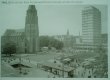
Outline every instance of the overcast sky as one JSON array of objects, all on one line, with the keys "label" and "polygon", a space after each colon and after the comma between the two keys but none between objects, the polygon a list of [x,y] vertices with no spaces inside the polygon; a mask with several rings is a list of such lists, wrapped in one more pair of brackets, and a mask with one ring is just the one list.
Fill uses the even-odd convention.
[{"label": "overcast sky", "polygon": [[[70,32],[70,34],[74,35],[78,35],[80,31],[81,34],[82,28],[82,17],[81,13],[82,9],[86,6],[79,5],[81,6],[77,5],[36,5],[36,7],[38,15],[39,27],[39,31],[40,35],[53,35],[66,34],[68,28]],[[20,29],[25,27],[25,23],[26,11],[28,9],[28,5],[4,5],[0,7],[0,26],[1,32],[0,30],[0,35],[4,35],[3,34],[6,29]],[[107,33],[107,6],[103,5],[93,5],[96,7],[100,10],[102,15],[101,19],[102,23],[102,33]]]}]

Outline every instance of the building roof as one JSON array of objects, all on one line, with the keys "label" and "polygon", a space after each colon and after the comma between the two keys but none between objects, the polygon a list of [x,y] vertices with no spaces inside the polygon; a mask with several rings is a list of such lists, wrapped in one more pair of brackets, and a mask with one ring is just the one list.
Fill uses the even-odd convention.
[{"label": "building roof", "polygon": [[48,63],[41,63],[41,65],[53,68],[59,70],[63,71],[63,70],[67,72],[73,71],[75,69],[71,67],[64,67],[63,69],[63,66],[59,66],[58,64],[54,63],[46,62]]},{"label": "building roof", "polygon": [[84,8],[86,10],[91,9],[100,10],[96,8],[97,7],[92,6],[88,6]]},{"label": "building roof", "polygon": [[29,5],[29,8],[27,8],[31,10],[35,9],[35,5]]},{"label": "building roof", "polygon": [[4,34],[3,36],[24,36],[24,29],[15,29],[17,30],[11,29],[7,29]]}]

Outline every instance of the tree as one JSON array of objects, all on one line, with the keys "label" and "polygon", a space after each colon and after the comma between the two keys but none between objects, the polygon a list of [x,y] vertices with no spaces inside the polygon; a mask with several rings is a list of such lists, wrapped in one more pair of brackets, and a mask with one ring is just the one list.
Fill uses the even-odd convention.
[{"label": "tree", "polygon": [[53,38],[54,37],[44,36],[40,36],[40,47],[49,47],[47,48],[51,49],[51,47],[55,47],[57,49],[62,49],[63,47],[63,42],[62,42],[58,40]]},{"label": "tree", "polygon": [[16,47],[15,43],[11,42],[9,42],[5,44],[3,48],[3,54],[7,54],[5,55],[10,56],[15,53],[16,53]]},{"label": "tree", "polygon": [[49,37],[47,36],[40,36],[40,47],[44,47],[49,45]]}]

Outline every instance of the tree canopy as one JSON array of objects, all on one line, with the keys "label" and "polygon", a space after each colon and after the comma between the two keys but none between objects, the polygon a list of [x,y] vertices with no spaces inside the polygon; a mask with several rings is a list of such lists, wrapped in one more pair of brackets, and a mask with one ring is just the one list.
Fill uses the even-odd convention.
[{"label": "tree canopy", "polygon": [[40,47],[49,47],[50,50],[51,47],[55,47],[57,49],[62,49],[63,45],[63,42],[62,42],[58,40],[53,38],[54,37],[44,36],[40,36]]},{"label": "tree canopy", "polygon": [[3,48],[3,54],[9,55],[10,56],[15,53],[16,53],[16,47],[15,43],[9,42],[5,44]]}]

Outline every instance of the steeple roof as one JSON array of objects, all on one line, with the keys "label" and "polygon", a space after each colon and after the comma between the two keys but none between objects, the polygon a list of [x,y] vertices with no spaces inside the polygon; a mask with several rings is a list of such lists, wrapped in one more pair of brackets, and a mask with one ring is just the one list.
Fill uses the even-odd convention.
[{"label": "steeple roof", "polygon": [[69,35],[69,29],[67,29],[67,35]]},{"label": "steeple roof", "polygon": [[29,5],[28,10],[36,10],[35,5]]}]

